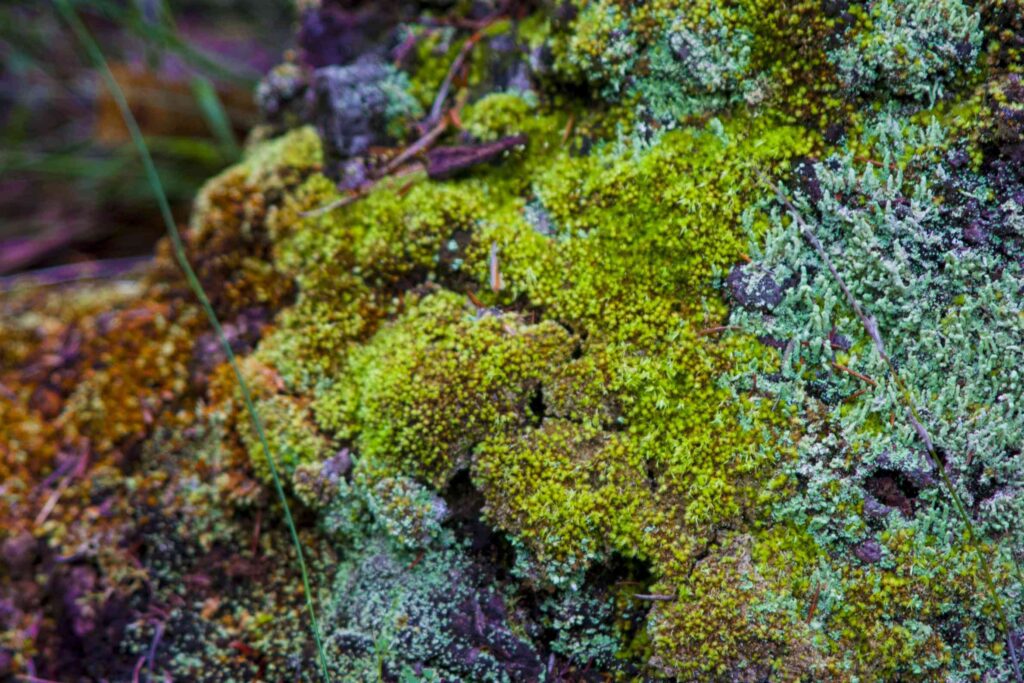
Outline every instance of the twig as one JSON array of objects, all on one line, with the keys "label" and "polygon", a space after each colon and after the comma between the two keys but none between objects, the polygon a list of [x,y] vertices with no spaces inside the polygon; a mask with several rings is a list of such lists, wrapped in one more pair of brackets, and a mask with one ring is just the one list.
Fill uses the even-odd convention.
[{"label": "twig", "polygon": [[822,588],[822,584],[820,582],[816,584],[814,592],[812,595],[806,619],[806,623],[810,623],[814,616]]},{"label": "twig", "polygon": [[421,562],[425,555],[425,551],[421,550],[417,555],[406,568],[406,571],[410,571],[414,568]]},{"label": "twig", "polygon": [[675,601],[678,597],[668,594],[635,594],[630,597],[635,599],[647,601],[653,601],[666,602]]},{"label": "twig", "polygon": [[850,401],[855,399],[866,393],[867,389],[866,387],[860,389],[846,397],[842,399],[842,402]]},{"label": "twig", "polygon": [[478,309],[482,309],[486,307],[484,303],[470,290],[467,290],[466,293],[467,297],[473,305],[475,307]]},{"label": "twig", "polygon": [[869,384],[873,387],[877,387],[877,383],[869,377],[844,365],[834,362],[830,363],[835,369],[855,377]]},{"label": "twig", "polygon": [[132,679],[132,683],[140,683],[140,676],[142,668],[146,661],[146,655],[141,655],[138,659],[133,669]]},{"label": "twig", "polygon": [[489,283],[493,292],[498,293],[503,289],[503,281],[500,270],[499,259],[499,248],[497,242],[492,242],[490,249],[489,260]]},{"label": "twig", "polygon": [[484,32],[498,17],[491,17],[484,22],[476,32],[469,37],[464,43],[458,54],[451,64],[435,98],[426,123],[430,126],[434,126],[441,118],[443,106],[455,77],[464,64],[474,45],[483,38]]},{"label": "twig", "polygon": [[62,478],[58,486],[50,496],[38,514],[34,521],[34,527],[40,527],[47,520],[60,498],[69,486],[71,482],[71,477],[69,475]]},{"label": "twig", "polygon": [[156,629],[147,656],[147,664],[149,676],[152,677],[154,671],[156,651],[161,641],[165,627],[164,621],[158,621],[156,624]]},{"label": "twig", "polygon": [[333,210],[349,204],[362,197],[364,193],[357,190],[351,194],[344,196],[325,205],[299,213],[300,217],[317,217]]},{"label": "twig", "polygon": [[699,337],[712,335],[727,331],[741,329],[737,326],[733,325],[726,325],[722,326],[716,326],[699,330],[695,334]]},{"label": "twig", "polygon": [[60,498],[73,481],[75,479],[84,475],[88,459],[89,453],[88,449],[83,449],[81,454],[75,463],[74,468],[69,471],[66,470],[70,468],[71,461],[69,460],[62,464],[58,469],[65,471],[56,490],[50,496],[38,514],[34,521],[34,525],[37,527],[41,526],[49,517]]},{"label": "twig", "polygon": [[446,117],[442,119],[421,137],[407,147],[383,167],[380,172],[380,176],[384,176],[390,173],[411,158],[425,150],[443,134],[449,124],[449,119]]}]

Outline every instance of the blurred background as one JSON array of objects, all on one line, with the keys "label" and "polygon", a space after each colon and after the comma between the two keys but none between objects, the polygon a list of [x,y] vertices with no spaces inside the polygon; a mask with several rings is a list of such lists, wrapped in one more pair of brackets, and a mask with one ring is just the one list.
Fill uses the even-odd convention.
[{"label": "blurred background", "polygon": [[[147,256],[164,231],[155,202],[115,104],[67,26],[62,23],[50,2],[42,0],[0,2],[0,279],[24,271],[102,260]],[[278,61],[294,35],[295,8],[293,0],[76,0],[77,10],[104,50],[147,139],[179,222],[187,219],[190,201],[200,184],[238,157],[245,133],[255,120],[254,88],[260,76]]]}]

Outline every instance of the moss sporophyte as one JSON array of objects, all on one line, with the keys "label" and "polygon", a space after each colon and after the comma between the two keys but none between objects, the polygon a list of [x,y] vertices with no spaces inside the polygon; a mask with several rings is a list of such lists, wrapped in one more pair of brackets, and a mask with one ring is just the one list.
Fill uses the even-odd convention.
[{"label": "moss sporophyte", "polygon": [[[99,286],[62,302],[32,289],[6,302],[0,356],[32,368],[31,329],[42,324],[51,339],[80,339],[61,381],[56,420],[46,421],[28,375],[3,371],[4,475],[31,483],[62,465],[56,443],[86,442],[99,473],[93,485],[71,478],[36,534],[64,555],[91,559],[86,594],[126,596],[161,608],[160,669],[190,680],[285,679],[314,671],[307,604],[322,633],[322,675],[329,680],[672,680],[1019,681],[1024,493],[1024,362],[1024,184],[1019,155],[1024,91],[1012,3],[933,0],[859,2],[590,2],[459,4],[410,16],[366,9],[365,16],[326,2],[304,10],[301,56],[266,79],[259,96],[276,114],[250,136],[244,161],[208,181],[177,251],[166,245],[131,292]],[[361,55],[341,58],[316,41],[355,26],[389,27]],[[206,305],[195,305],[171,262],[175,253],[189,256]],[[102,487],[140,505],[137,510],[86,514]],[[151,622],[140,620],[123,642],[134,664],[154,640]],[[9,494],[40,514],[29,485]],[[296,558],[305,558],[310,578],[304,600]],[[226,321],[214,336],[203,309]]]}]

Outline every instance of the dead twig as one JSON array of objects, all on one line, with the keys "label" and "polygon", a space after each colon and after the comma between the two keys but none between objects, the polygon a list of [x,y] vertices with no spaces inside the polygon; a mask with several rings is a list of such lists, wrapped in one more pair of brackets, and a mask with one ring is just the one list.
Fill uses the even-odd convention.
[{"label": "dead twig", "polygon": [[737,326],[733,325],[725,325],[723,326],[716,326],[699,330],[695,333],[699,337],[712,335],[727,331],[741,329]]},{"label": "dead twig", "polygon": [[866,387],[858,390],[852,394],[842,399],[842,403],[843,402],[851,401],[857,398],[866,393],[867,389]]},{"label": "dead twig", "polygon": [[489,262],[489,272],[490,286],[493,292],[498,293],[503,289],[504,284],[500,270],[499,259],[499,248],[496,242],[492,242],[490,249]]},{"label": "dead twig", "polygon": [[444,133],[449,124],[449,117],[445,117],[422,136],[407,147],[395,157],[388,162],[381,170],[379,176],[386,176],[407,161],[428,148]]},{"label": "dead twig", "polygon": [[869,384],[873,387],[877,387],[877,383],[869,377],[857,371],[836,362],[832,362],[831,364],[833,368],[837,370],[855,377]]},{"label": "dead twig", "polygon": [[81,455],[75,465],[74,469],[69,472],[62,477],[58,486],[49,497],[34,520],[35,527],[38,527],[45,523],[63,494],[71,484],[74,479],[83,476],[85,472],[89,454],[88,449],[83,449]]},{"label": "dead twig", "polygon": [[318,217],[336,209],[351,203],[363,196],[363,192],[353,191],[352,194],[346,195],[325,205],[306,211],[298,213],[302,217]]},{"label": "dead twig", "polygon": [[664,594],[635,594],[630,597],[639,600],[649,601],[668,602],[674,601],[678,598],[672,595]]},{"label": "dead twig", "polygon": [[819,598],[822,587],[822,583],[817,583],[813,594],[812,595],[806,619],[806,623],[810,623],[812,620],[816,611]]},{"label": "dead twig", "polygon": [[443,106],[455,77],[461,69],[473,48],[483,37],[485,30],[499,17],[495,16],[485,20],[483,24],[464,42],[462,47],[450,66],[435,98],[426,122],[427,126],[434,127],[441,119]]}]

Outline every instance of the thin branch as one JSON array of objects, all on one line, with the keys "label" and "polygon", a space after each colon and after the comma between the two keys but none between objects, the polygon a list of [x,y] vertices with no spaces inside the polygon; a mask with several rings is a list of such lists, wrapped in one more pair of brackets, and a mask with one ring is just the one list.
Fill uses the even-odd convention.
[{"label": "thin branch", "polygon": [[299,213],[299,217],[317,217],[326,214],[333,210],[349,204],[364,196],[365,192],[357,190],[349,194],[343,196],[326,204],[310,210],[304,211]]},{"label": "thin branch", "polygon": [[498,17],[493,17],[486,20],[484,24],[464,42],[462,47],[450,66],[435,98],[426,122],[428,126],[434,126],[441,119],[443,106],[455,77],[461,69],[473,48],[484,37],[484,32]]},{"label": "thin branch", "polygon": [[677,596],[666,594],[635,594],[631,596],[634,599],[648,601],[669,602],[677,600]]},{"label": "thin branch", "polygon": [[869,384],[873,387],[877,387],[877,383],[872,379],[866,375],[863,374],[846,366],[833,361],[831,364],[833,368],[840,371],[855,377]]},{"label": "thin branch", "polygon": [[444,117],[435,125],[421,137],[407,147],[383,167],[380,173],[381,177],[387,175],[413,157],[430,147],[445,131],[449,125],[449,121],[448,117]]},{"label": "thin branch", "polygon": [[723,326],[716,326],[699,330],[695,334],[699,337],[712,335],[727,331],[736,330],[741,329],[737,326],[733,325],[725,325]]}]

